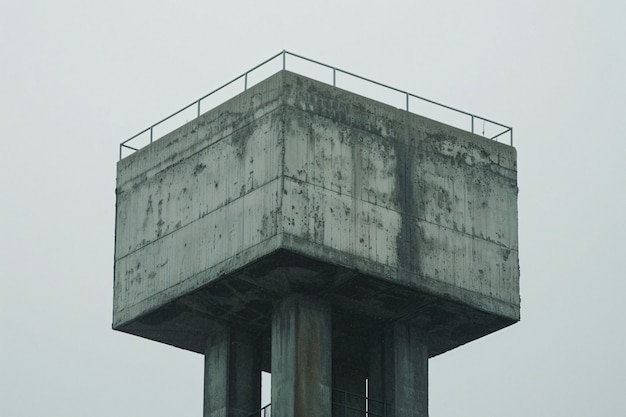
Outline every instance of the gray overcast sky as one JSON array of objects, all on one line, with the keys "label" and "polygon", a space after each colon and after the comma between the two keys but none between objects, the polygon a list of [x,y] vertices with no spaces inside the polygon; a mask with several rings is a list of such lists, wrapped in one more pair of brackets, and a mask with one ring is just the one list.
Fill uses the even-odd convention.
[{"label": "gray overcast sky", "polygon": [[624,112],[626,108],[626,2],[620,1],[349,1],[133,1],[0,1],[0,125],[2,130],[0,184],[0,416],[202,416],[202,356],[111,330],[115,169],[119,142],[278,52],[286,49],[513,126],[519,161],[519,208],[522,320],[519,324],[435,358],[430,361],[430,417],[465,416],[626,416],[626,361],[624,248],[626,195]]}]

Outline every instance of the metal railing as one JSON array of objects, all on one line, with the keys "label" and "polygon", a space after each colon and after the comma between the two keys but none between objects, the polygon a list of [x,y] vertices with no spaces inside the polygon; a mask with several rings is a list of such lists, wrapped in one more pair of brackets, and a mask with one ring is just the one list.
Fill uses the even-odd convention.
[{"label": "metal railing", "polygon": [[[199,116],[217,105],[202,110],[202,101],[224,90],[238,81],[244,81],[238,92],[245,91],[250,87],[250,77],[254,72],[272,64],[279,60],[283,70],[292,69],[287,67],[293,58],[302,62],[313,64],[320,68],[324,68],[332,71],[332,84],[319,77],[312,77],[320,81],[338,87],[338,75],[347,76],[343,83],[349,84],[349,80],[360,80],[371,86],[381,87],[388,92],[399,93],[403,99],[402,108],[407,111],[422,115],[429,110],[424,108],[418,112],[411,109],[411,99],[417,100],[417,103],[431,106],[436,111],[447,111],[457,116],[468,118],[466,122],[457,123],[440,120],[447,117],[440,114],[433,119],[455,126],[472,133],[476,133],[476,126],[482,122],[482,135],[485,136],[486,125],[493,132],[485,137],[494,140],[508,135],[510,145],[513,146],[513,133],[511,127],[477,115],[454,108],[385,84],[367,78],[300,55],[283,50],[235,78],[157,122],[128,139],[120,144],[120,159],[122,159],[124,150],[134,152],[154,141],[154,129],[171,120],[176,116],[190,109],[196,108],[195,117]],[[342,88],[354,92],[354,88],[345,87],[342,82]],[[365,91],[364,96],[371,98],[371,94]],[[301,71],[293,71],[302,75],[309,76]],[[143,145],[136,145],[135,142],[143,142]],[[469,127],[461,125],[469,122]],[[186,122],[182,122],[176,128],[181,126]],[[280,69],[270,74],[277,73]],[[138,140],[143,137],[143,141]]]},{"label": "metal railing", "polygon": [[[335,417],[386,417],[389,415],[390,407],[387,403],[361,395],[333,388],[332,405],[332,416]],[[248,415],[247,417],[271,417],[271,403],[264,407]]]},{"label": "metal railing", "polygon": [[332,405],[332,416],[335,417],[385,417],[389,415],[390,406],[383,401],[373,399],[363,395],[353,393],[339,389],[333,388]]},{"label": "metal railing", "polygon": [[247,416],[249,417],[271,417],[271,404],[267,404],[267,405],[251,414]]}]

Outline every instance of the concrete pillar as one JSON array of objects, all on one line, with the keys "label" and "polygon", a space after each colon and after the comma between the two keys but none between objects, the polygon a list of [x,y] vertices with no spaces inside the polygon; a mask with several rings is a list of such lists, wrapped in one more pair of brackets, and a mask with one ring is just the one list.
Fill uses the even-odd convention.
[{"label": "concrete pillar", "polygon": [[400,417],[428,417],[428,347],[424,332],[414,326],[401,323],[395,323],[387,333],[384,345],[385,375],[385,397],[391,409],[387,416]]},{"label": "concrete pillar", "polygon": [[331,311],[329,305],[321,299],[302,295],[291,295],[282,300],[275,308],[273,313],[272,332],[271,370],[272,374],[272,417],[318,417],[331,415],[332,353]]},{"label": "concrete pillar", "polygon": [[257,348],[258,343],[246,335],[225,327],[213,334],[208,341],[205,353],[204,417],[247,417],[252,413],[260,408],[261,386],[260,358]]}]

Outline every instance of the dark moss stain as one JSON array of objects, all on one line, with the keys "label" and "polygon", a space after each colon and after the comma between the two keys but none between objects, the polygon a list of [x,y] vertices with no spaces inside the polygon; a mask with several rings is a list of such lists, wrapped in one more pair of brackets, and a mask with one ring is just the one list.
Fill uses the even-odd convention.
[{"label": "dark moss stain", "polygon": [[324,232],[325,222],[323,214],[319,213],[321,209],[319,203],[314,210],[313,216],[314,226],[313,231],[314,229],[314,240],[319,243],[322,243],[324,240]]},{"label": "dark moss stain", "polygon": [[273,225],[270,218],[266,212],[262,217],[260,229],[258,231],[261,237],[264,238],[271,236],[271,232],[273,232]]},{"label": "dark moss stain", "polygon": [[159,219],[156,224],[157,228],[156,233],[157,233],[157,237],[160,237],[163,233],[163,226],[165,223],[162,218],[163,210],[163,200],[161,199],[158,204],[158,219]]},{"label": "dark moss stain", "polygon": [[396,192],[395,194],[401,214],[401,224],[400,231],[396,239],[399,267],[406,271],[417,272],[419,253],[417,222],[414,219],[417,207],[417,199],[413,184],[413,176],[416,171],[416,149],[405,142],[401,140],[394,141],[395,146],[396,166]]},{"label": "dark moss stain", "polygon": [[449,208],[450,204],[450,197],[449,193],[446,189],[442,188],[441,188],[437,191],[436,196],[437,204],[438,208],[442,210],[447,208],[449,212],[450,210]]},{"label": "dark moss stain", "polygon": [[136,191],[140,189],[148,179],[146,173],[143,173],[133,182],[132,187],[132,191]]},{"label": "dark moss stain", "polygon": [[150,216],[153,212],[153,207],[152,196],[150,196],[149,195],[147,204],[146,213],[143,222],[143,229],[145,230],[148,224],[148,220]]},{"label": "dark moss stain", "polygon": [[206,167],[206,165],[202,163],[198,163],[195,167],[193,172],[193,176],[196,176],[202,172]]},{"label": "dark moss stain", "polygon": [[248,124],[237,130],[233,132],[231,141],[233,146],[235,147],[235,153],[238,158],[241,159],[246,155],[246,151],[247,143],[254,131],[254,127],[253,124]]}]

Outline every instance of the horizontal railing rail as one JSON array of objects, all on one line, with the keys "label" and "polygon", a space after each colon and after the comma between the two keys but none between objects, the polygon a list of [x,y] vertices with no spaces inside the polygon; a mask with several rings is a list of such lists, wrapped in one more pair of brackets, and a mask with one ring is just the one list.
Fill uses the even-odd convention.
[{"label": "horizontal railing rail", "polygon": [[356,416],[373,417],[387,417],[391,406],[383,401],[378,400],[362,395],[334,388],[333,387],[332,404],[333,408],[332,417],[352,417]]},{"label": "horizontal railing rail", "polygon": [[[363,395],[353,393],[339,389],[333,388],[332,405],[332,417],[353,417],[357,415],[365,417],[387,417],[390,413],[390,406],[385,402],[373,399]],[[271,403],[248,415],[247,417],[271,417]]]},{"label": "horizontal railing rail", "polygon": [[271,404],[267,404],[267,405],[256,411],[248,415],[247,417],[271,417]]},{"label": "horizontal railing rail", "polygon": [[[189,109],[196,107],[195,117],[199,117],[202,113],[201,105],[202,101],[234,84],[238,81],[243,80],[243,88],[237,91],[245,91],[250,87],[249,82],[250,75],[255,71],[268,65],[279,58],[282,59],[282,70],[288,69],[288,56],[328,69],[332,71],[332,85],[338,88],[337,74],[344,75],[353,79],[360,80],[375,86],[381,87],[390,92],[398,93],[404,96],[403,110],[417,114],[421,114],[425,111],[416,112],[411,109],[411,99],[434,106],[434,108],[446,110],[458,115],[469,117],[469,128],[461,126],[455,126],[476,134],[476,121],[483,123],[482,135],[485,136],[485,127],[487,123],[491,129],[496,131],[486,137],[495,140],[503,136],[508,136],[510,145],[513,146],[513,132],[512,127],[491,120],[411,93],[327,64],[293,53],[283,50],[219,87],[134,135],[120,144],[120,160],[124,157],[124,150],[133,152],[138,150],[154,141],[154,129]],[[444,123],[445,116],[434,119]],[[149,137],[142,140],[143,134]],[[364,96],[373,98],[365,92]],[[209,110],[214,107],[205,109],[205,112]],[[317,79],[323,82],[330,83],[323,80]],[[348,91],[352,89],[344,88]],[[185,123],[181,123],[178,127]]]}]

